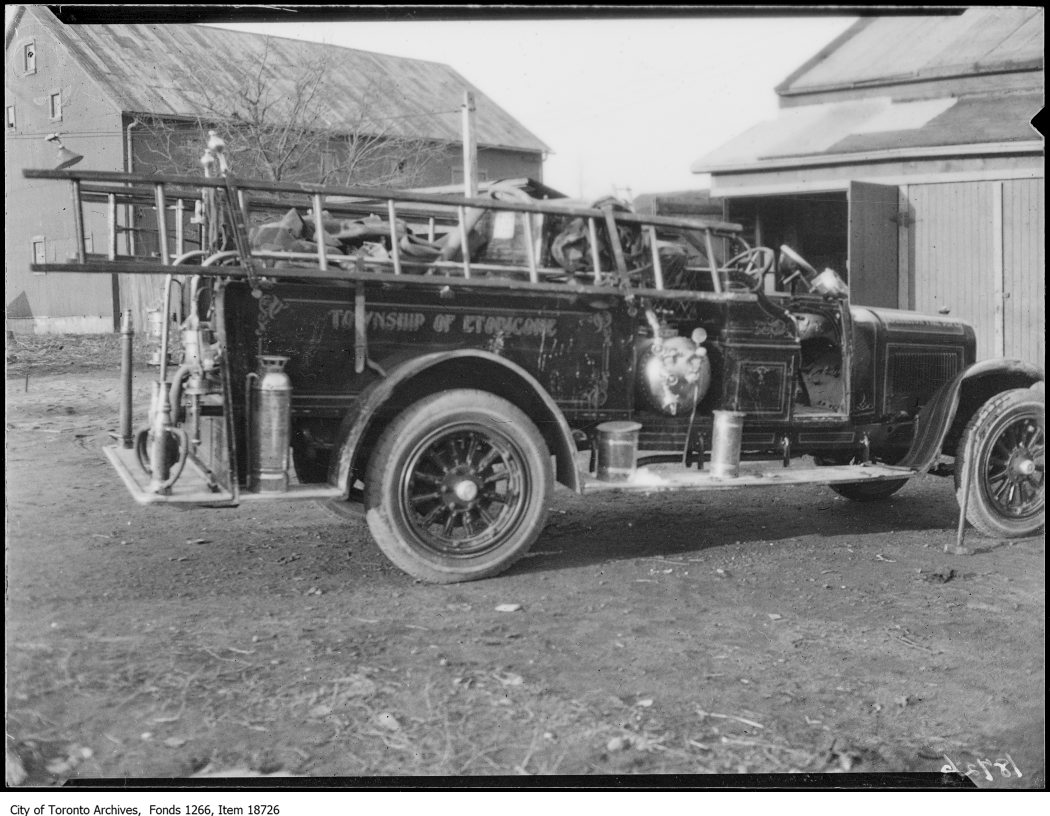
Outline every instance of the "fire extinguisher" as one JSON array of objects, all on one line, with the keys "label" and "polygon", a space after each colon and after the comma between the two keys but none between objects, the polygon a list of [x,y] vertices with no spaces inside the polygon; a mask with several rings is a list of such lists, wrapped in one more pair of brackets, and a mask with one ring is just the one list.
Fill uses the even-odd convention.
[{"label": "fire extinguisher", "polygon": [[289,357],[261,354],[258,358],[259,371],[248,373],[248,409],[246,418],[248,426],[248,490],[256,492],[286,492],[289,485],[289,451],[291,428],[291,408],[292,386],[289,376],[283,371]]}]

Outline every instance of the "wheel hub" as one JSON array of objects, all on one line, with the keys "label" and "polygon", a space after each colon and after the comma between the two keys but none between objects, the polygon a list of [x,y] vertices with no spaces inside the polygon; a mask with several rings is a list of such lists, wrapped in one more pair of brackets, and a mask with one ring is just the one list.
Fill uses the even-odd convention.
[{"label": "wheel hub", "polygon": [[467,478],[462,478],[454,481],[451,487],[451,491],[459,502],[468,505],[474,502],[478,496],[479,488],[477,484],[473,479]]},{"label": "wheel hub", "polygon": [[1018,444],[1010,452],[1006,465],[1006,471],[1010,480],[1026,479],[1036,473],[1037,467],[1034,454],[1026,444]]},{"label": "wheel hub", "polygon": [[472,427],[441,433],[426,441],[409,462],[402,490],[403,501],[422,545],[445,555],[468,557],[482,552],[498,543],[501,537],[513,531],[524,508],[525,494],[522,490],[523,469],[515,450],[501,437],[484,428]]},{"label": "wheel hub", "polygon": [[1013,469],[1020,475],[1026,477],[1032,475],[1035,471],[1035,464],[1034,460],[1025,456],[1018,456],[1013,464]]}]

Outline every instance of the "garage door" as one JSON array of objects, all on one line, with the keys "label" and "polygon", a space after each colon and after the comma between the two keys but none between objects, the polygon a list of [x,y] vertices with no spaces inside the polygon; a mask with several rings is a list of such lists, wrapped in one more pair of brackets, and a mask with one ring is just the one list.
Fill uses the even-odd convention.
[{"label": "garage door", "polygon": [[906,189],[912,218],[909,252],[915,290],[915,310],[932,314],[944,310],[973,324],[977,333],[977,359],[1008,356],[1042,365],[1044,347],[1043,210],[1044,179],[911,185]]}]

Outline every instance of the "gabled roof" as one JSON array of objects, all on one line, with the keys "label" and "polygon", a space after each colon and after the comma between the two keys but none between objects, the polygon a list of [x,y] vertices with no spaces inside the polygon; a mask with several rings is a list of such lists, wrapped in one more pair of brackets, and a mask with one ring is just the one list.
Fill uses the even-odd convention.
[{"label": "gabled roof", "polygon": [[[325,75],[321,90],[329,102],[328,128],[362,121],[362,107],[368,105],[368,120],[384,122],[384,134],[456,143],[462,140],[460,107],[464,90],[474,91],[476,106],[476,136],[479,144],[533,151],[550,150],[541,140],[447,64],[249,33],[184,24],[146,25],[65,25],[41,5],[26,8],[45,26],[124,112],[191,118],[203,114],[193,94],[184,91],[188,72],[207,79],[219,97],[237,92],[228,65],[243,61],[255,66],[265,49],[269,49],[265,70],[277,98],[295,98],[294,83],[304,58],[321,59],[339,67]],[[386,92],[377,94],[373,86],[363,93],[363,77],[379,77]]]},{"label": "gabled roof", "polygon": [[[1043,15],[1041,8],[973,8],[957,16],[865,17],[806,62],[777,88],[779,95],[801,97],[780,108],[776,118],[758,124],[693,163],[694,173],[754,171],[895,159],[1042,153],[1042,139],[1030,123],[1044,105],[1042,85]],[[917,81],[1027,71],[1033,80],[1016,88],[991,91],[976,85],[963,92],[957,82],[933,98],[907,98],[893,86]],[[845,91],[856,88],[880,88],[856,96]],[[806,105],[808,93],[822,95]]]},{"label": "gabled roof", "polygon": [[1041,70],[1043,63],[1043,11],[1041,7],[1015,8],[970,8],[960,15],[864,17],[783,81],[775,90],[783,96],[875,85],[888,85],[954,76],[969,76],[1006,71]]},{"label": "gabled roof", "polygon": [[1042,149],[1039,135],[1029,123],[1043,106],[1042,92],[1018,92],[904,101],[881,97],[780,109],[778,118],[760,123],[695,162],[691,169],[695,173],[750,169],[763,169],[800,164],[800,158],[811,164],[829,163],[851,156],[891,153],[896,156],[942,148],[947,156],[974,148],[988,154]]}]

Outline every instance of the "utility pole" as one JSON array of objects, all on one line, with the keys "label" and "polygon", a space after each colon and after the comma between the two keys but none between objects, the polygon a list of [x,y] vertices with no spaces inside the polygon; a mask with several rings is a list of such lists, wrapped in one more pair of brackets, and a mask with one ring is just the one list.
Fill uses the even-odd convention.
[{"label": "utility pole", "polygon": [[463,171],[464,193],[465,197],[472,197],[477,195],[477,144],[475,132],[475,100],[472,92],[466,90],[462,107],[463,113]]}]

